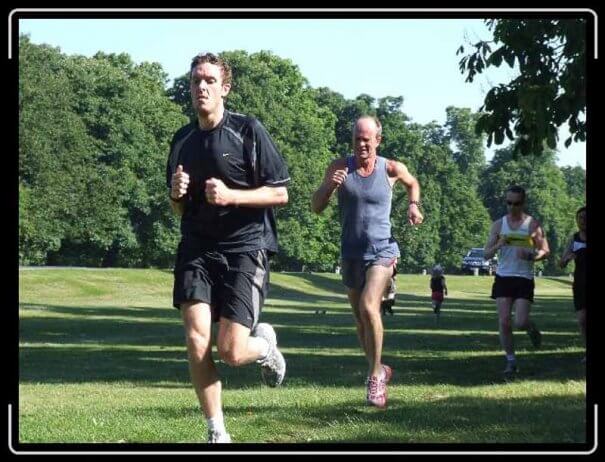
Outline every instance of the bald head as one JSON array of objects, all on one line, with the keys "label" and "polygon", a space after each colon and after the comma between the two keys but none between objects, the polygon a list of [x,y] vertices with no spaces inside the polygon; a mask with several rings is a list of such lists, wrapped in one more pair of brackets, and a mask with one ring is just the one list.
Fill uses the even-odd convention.
[{"label": "bald head", "polygon": [[382,128],[380,123],[376,117],[370,116],[362,116],[356,121],[353,132],[353,142],[354,152],[358,159],[361,161],[376,157],[377,153],[377,149],[381,141],[381,134]]},{"label": "bald head", "polygon": [[380,121],[374,116],[365,115],[358,118],[355,124],[353,132],[354,137],[358,131],[362,129],[367,130],[371,130],[379,137],[381,137],[382,127]]}]

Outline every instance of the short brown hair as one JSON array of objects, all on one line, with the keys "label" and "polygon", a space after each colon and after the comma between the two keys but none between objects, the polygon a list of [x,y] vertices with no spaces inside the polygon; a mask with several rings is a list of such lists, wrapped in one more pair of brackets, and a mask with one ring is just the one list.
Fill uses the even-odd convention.
[{"label": "short brown hair", "polygon": [[205,53],[200,53],[193,57],[191,63],[190,68],[190,72],[189,76],[191,77],[191,73],[195,67],[197,67],[199,64],[206,63],[217,65],[221,70],[222,83],[230,85],[232,80],[232,72],[230,66],[220,57],[212,53],[207,52]]},{"label": "short brown hair", "polygon": [[525,202],[526,198],[526,192],[524,188],[518,185],[513,185],[509,187],[508,187],[505,193],[509,193],[520,194],[522,195],[522,201]]}]

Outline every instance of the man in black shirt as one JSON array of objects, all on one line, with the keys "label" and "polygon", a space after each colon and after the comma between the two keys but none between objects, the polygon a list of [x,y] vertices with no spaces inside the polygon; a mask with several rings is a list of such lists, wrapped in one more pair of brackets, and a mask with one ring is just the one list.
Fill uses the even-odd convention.
[{"label": "man in black shirt", "polygon": [[219,357],[230,366],[238,366],[257,361],[261,366],[261,377],[268,386],[277,386],[282,383],[287,365],[277,346],[276,334],[271,325],[258,322],[262,306],[267,293],[269,277],[269,256],[277,251],[277,235],[272,206],[286,205],[288,198],[286,186],[290,178],[285,163],[267,132],[260,122],[250,117],[229,111],[223,105],[231,87],[231,70],[227,63],[213,54],[207,53],[193,57],[190,72],[190,88],[193,106],[197,113],[197,121],[179,129],[172,140],[166,175],[171,207],[181,218],[181,235],[174,272],[173,305],[180,310],[185,330],[191,379],[208,424],[208,443],[232,442],[223,422],[221,398],[221,384],[212,356],[211,323],[219,322],[216,344]]}]

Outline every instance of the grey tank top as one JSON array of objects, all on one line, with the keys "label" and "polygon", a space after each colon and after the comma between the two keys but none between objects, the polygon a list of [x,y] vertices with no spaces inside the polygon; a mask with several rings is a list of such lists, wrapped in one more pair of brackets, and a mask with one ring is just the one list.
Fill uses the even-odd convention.
[{"label": "grey tank top", "polygon": [[377,258],[392,258],[400,256],[399,248],[397,243],[391,234],[391,224],[390,220],[392,193],[392,188],[389,182],[387,171],[387,160],[383,157],[377,156],[374,171],[367,178],[358,174],[354,156],[347,156],[346,163],[349,172],[345,181],[338,189],[338,202],[341,225],[341,257],[347,259],[354,259],[373,260]]}]

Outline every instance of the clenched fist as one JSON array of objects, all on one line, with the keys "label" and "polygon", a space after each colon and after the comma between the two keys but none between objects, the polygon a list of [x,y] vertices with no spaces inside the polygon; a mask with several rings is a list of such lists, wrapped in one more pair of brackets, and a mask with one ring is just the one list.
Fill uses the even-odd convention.
[{"label": "clenched fist", "polygon": [[178,200],[182,198],[187,192],[188,187],[190,182],[189,175],[183,171],[183,166],[178,164],[176,171],[172,176],[171,185],[171,190],[170,195],[173,200]]},{"label": "clenched fist", "polygon": [[206,180],[205,187],[205,195],[208,203],[215,205],[222,206],[226,206],[232,204],[233,200],[233,194],[231,190],[224,184],[222,180],[214,178],[209,178],[211,179]]},{"label": "clenched fist", "polygon": [[348,173],[348,167],[343,168],[345,169],[341,169],[335,170],[329,179],[330,185],[333,188],[337,188],[344,183],[347,177]]},{"label": "clenched fist", "polygon": [[419,225],[423,223],[424,218],[417,205],[413,203],[408,207],[408,224],[413,225]]}]

